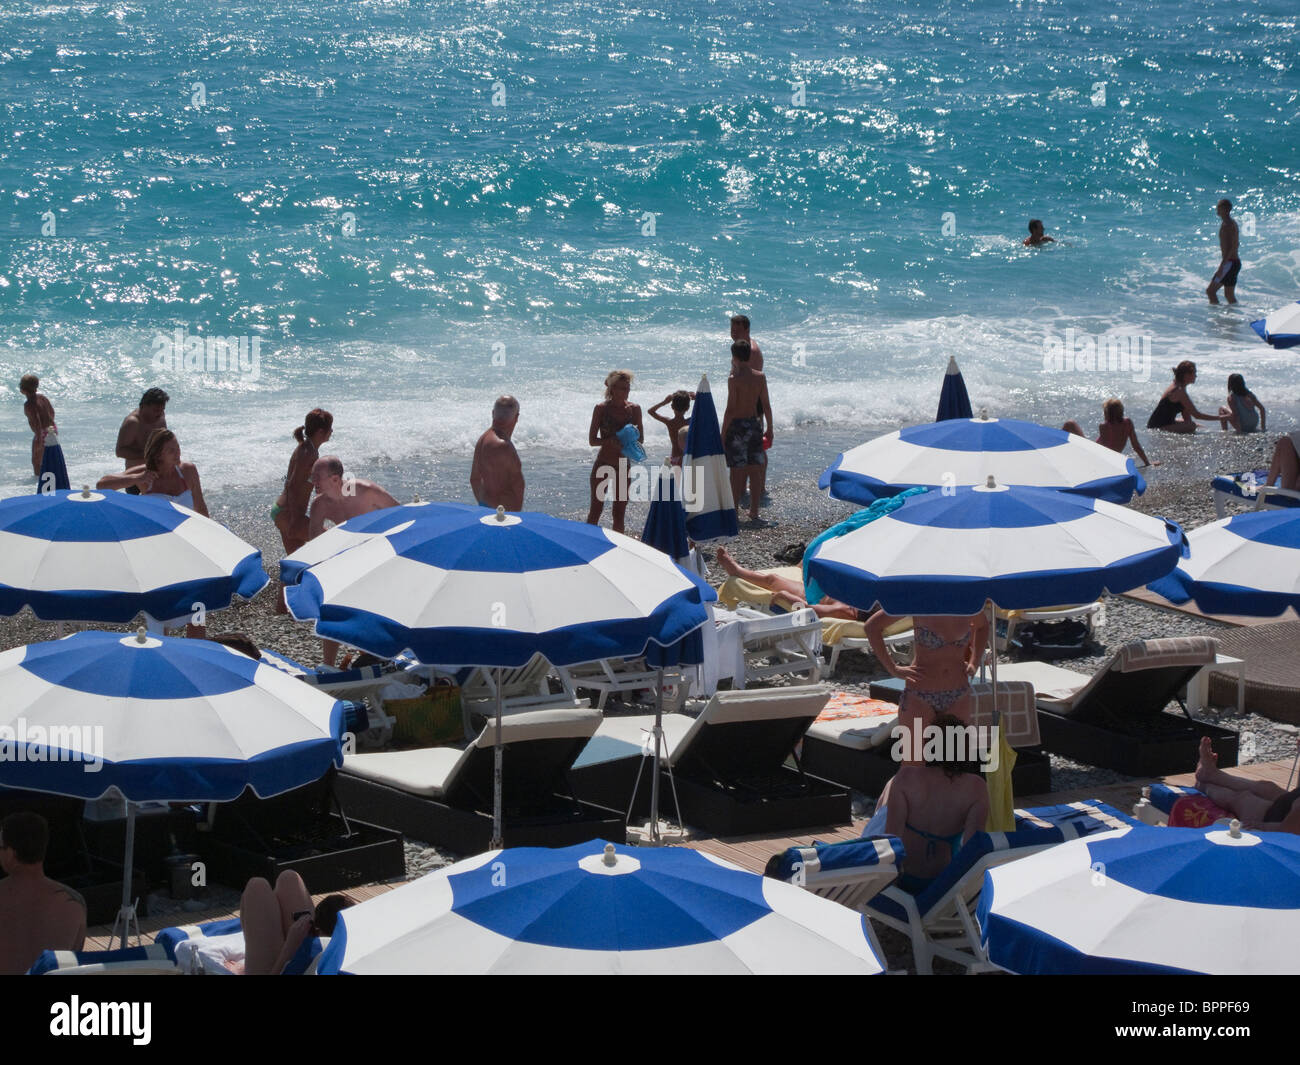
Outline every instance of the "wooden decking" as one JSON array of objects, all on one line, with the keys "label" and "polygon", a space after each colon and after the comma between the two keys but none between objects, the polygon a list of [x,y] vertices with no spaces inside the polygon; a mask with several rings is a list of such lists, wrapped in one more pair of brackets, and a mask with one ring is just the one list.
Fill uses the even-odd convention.
[{"label": "wooden decking", "polygon": [[[793,835],[769,836],[758,835],[737,837],[696,839],[684,845],[709,853],[755,873],[761,873],[770,857],[792,846],[806,846],[815,841],[831,842],[855,838],[861,834],[864,822],[860,820],[850,825],[829,826]],[[1095,798],[1125,811],[1130,810],[1140,796],[1142,783],[1135,782],[1016,797],[1017,807],[1044,806]],[[177,913],[140,920],[142,941],[150,943],[161,928],[182,924],[195,924],[238,916],[238,911],[212,909],[190,913]],[[1294,760],[1288,759],[1258,763],[1232,770],[1241,775],[1274,782],[1285,789]],[[111,927],[95,926],[89,930],[85,950],[111,950]],[[348,888],[347,893],[359,902],[375,897],[400,886],[399,882]],[[1180,785],[1193,785],[1193,773],[1184,773],[1163,778],[1165,782]],[[313,897],[315,902],[325,898],[323,894]]]}]

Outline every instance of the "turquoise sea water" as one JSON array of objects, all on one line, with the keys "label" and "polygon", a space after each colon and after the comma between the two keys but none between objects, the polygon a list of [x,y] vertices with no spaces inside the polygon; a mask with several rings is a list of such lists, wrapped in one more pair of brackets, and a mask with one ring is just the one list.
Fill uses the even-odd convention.
[{"label": "turquoise sea water", "polygon": [[[0,492],[26,491],[28,433],[18,405],[17,376],[34,370],[57,408],[74,481],[110,470],[116,425],[150,383],[172,393],[169,419],[212,492],[265,493],[282,474],[301,415],[318,404],[336,413],[335,448],[359,474],[439,497],[466,498],[467,455],[498,391],[514,391],[524,407],[517,438],[539,491],[585,495],[586,429],[605,371],[627,365],[639,374],[633,398],[647,405],[709,373],[720,386],[727,368],[727,314],[747,311],[767,358],[785,472],[816,472],[844,446],[878,429],[932,417],[947,355],[958,356],[977,406],[1056,424],[1068,416],[1095,425],[1103,397],[1120,394],[1140,424],[1180,358],[1201,365],[1194,396],[1204,409],[1221,403],[1227,373],[1241,370],[1284,429],[1300,414],[1295,358],[1260,344],[1247,323],[1300,293],[1300,16],[1291,2],[1255,0],[1203,10],[1166,0],[1151,4],[708,3],[628,7],[603,0],[486,3],[4,3],[0,2],[0,367],[12,407],[0,424]],[[1043,345],[1069,331],[1085,340],[1119,335],[1151,361],[1125,372],[1047,372]],[[1243,224],[1240,307],[1211,309],[1201,293],[1218,260],[1214,203],[1229,195]],[[174,332],[246,341],[245,372],[157,369]],[[1031,252],[1019,245],[1031,215],[1067,244]]]}]

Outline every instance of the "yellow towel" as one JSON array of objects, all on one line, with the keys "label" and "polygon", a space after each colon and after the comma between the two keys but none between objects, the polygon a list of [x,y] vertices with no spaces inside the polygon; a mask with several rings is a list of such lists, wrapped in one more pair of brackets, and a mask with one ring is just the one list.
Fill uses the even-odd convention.
[{"label": "yellow towel", "polygon": [[996,771],[986,774],[989,796],[989,809],[985,831],[994,832],[1013,832],[1015,825],[1012,773],[1016,760],[1016,752],[1008,742],[1005,729],[998,728],[999,762]]},{"label": "yellow towel", "polygon": [[[728,609],[735,609],[738,604],[743,602],[766,608],[771,606],[774,600],[783,605],[789,604],[784,596],[779,596],[771,591],[737,577],[730,577],[718,589],[719,602]],[[763,571],[802,584],[802,569],[796,566]]]}]

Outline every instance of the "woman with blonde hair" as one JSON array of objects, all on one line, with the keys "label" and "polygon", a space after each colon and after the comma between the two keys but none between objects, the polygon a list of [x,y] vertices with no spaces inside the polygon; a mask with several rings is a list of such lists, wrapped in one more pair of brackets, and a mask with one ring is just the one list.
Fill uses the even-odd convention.
[{"label": "woman with blonde hair", "polygon": [[644,459],[642,415],[639,406],[627,402],[634,374],[628,370],[614,370],[605,378],[605,400],[594,407],[589,432],[589,446],[598,448],[590,476],[591,500],[587,523],[595,525],[599,524],[606,500],[612,496],[612,527],[615,532],[624,532],[624,517],[628,500],[628,460],[638,462]]}]

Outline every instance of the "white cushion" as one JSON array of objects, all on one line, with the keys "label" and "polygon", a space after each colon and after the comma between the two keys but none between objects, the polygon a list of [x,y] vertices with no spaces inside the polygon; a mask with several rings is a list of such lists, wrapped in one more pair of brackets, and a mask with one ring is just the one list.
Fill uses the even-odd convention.
[{"label": "white cushion", "polygon": [[350,755],[345,758],[343,772],[417,795],[436,798],[441,797],[459,762],[467,753],[451,747],[440,747],[410,750]]}]

